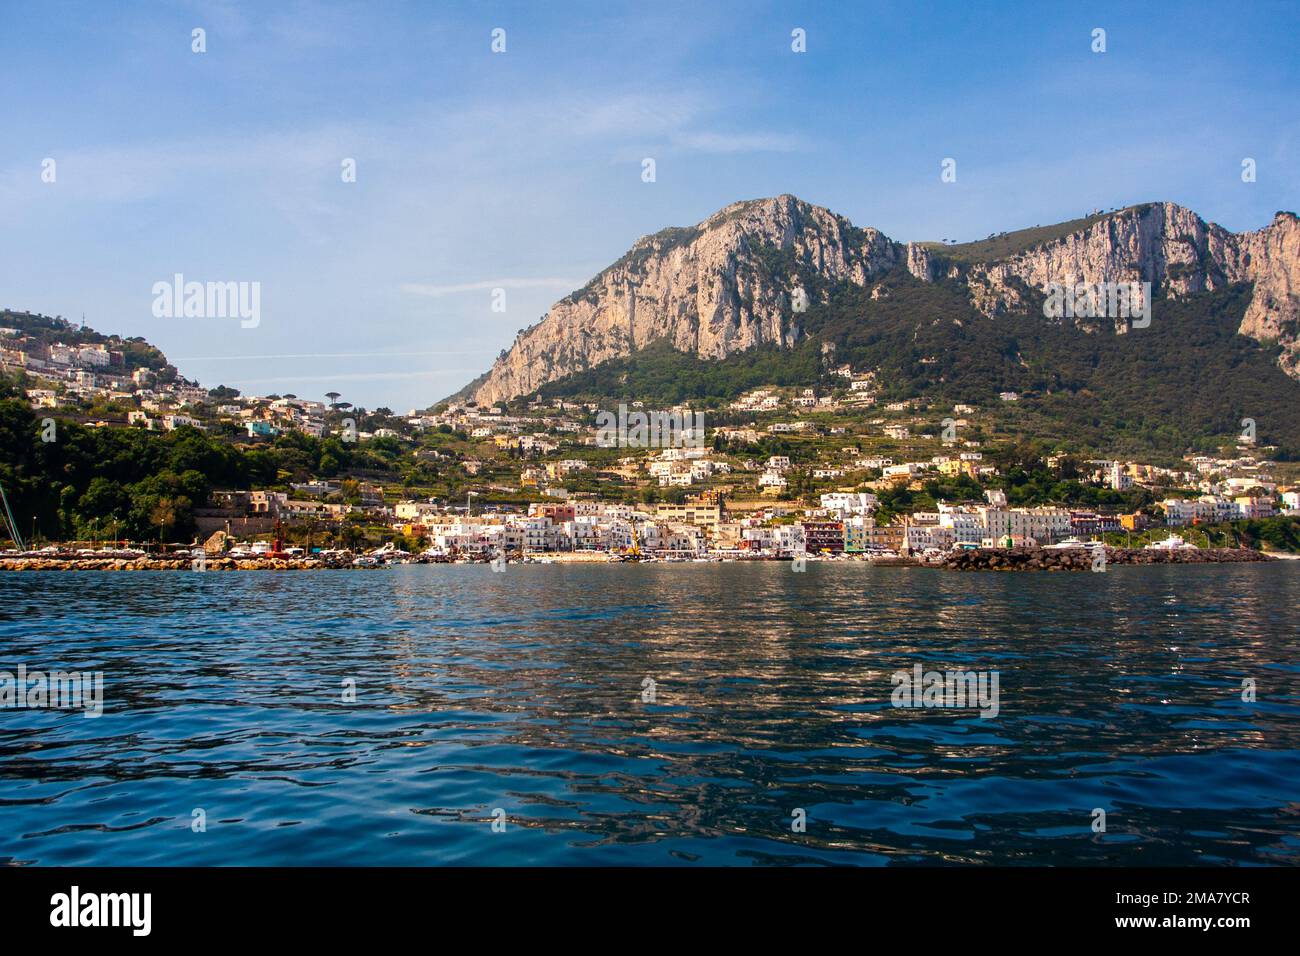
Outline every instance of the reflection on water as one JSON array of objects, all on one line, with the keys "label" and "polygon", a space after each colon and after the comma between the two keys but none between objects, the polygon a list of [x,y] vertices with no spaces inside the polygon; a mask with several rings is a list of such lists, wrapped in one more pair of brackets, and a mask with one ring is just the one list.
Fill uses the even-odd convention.
[{"label": "reflection on water", "polygon": [[[1300,565],[1113,568],[1106,574],[964,574],[815,563],[798,576],[781,563],[740,565],[560,566],[413,566],[371,573],[21,573],[0,577],[0,670],[65,667],[105,672],[104,717],[88,720],[73,712],[0,709],[0,861],[23,864],[339,864],[1030,863],[1300,863]],[[927,669],[998,670],[1001,714],[892,708],[890,675],[920,662]],[[1107,833],[1092,832],[1093,808],[1106,810]],[[1256,680],[1258,701],[1241,701],[1244,678]],[[807,832],[791,832],[796,808],[807,811]],[[489,824],[497,807],[507,815],[504,833]],[[642,702],[644,679],[654,680],[654,702]],[[348,681],[355,681],[356,703],[343,703]],[[201,807],[207,832],[190,826]]]}]

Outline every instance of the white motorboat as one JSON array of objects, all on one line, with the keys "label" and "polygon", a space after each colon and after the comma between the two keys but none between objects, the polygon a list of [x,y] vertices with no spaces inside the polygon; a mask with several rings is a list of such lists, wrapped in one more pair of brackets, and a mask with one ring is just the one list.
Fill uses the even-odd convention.
[{"label": "white motorboat", "polygon": [[1145,546],[1145,550],[1196,550],[1196,545],[1189,543],[1179,535],[1171,532],[1167,538],[1161,541],[1148,544]]},{"label": "white motorboat", "polygon": [[1057,543],[1044,546],[1044,550],[1057,550],[1075,548],[1085,548],[1089,545],[1076,537],[1069,537]]}]

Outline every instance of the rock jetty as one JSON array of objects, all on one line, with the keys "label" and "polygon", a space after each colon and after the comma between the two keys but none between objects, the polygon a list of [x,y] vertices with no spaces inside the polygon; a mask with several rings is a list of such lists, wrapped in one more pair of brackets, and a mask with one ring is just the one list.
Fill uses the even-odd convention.
[{"label": "rock jetty", "polygon": [[[120,571],[197,570],[191,557],[164,557],[144,556],[137,558],[46,557],[38,558],[0,557],[0,571],[75,571],[97,570]],[[318,557],[306,558],[275,558],[259,557],[237,558],[209,556],[204,562],[202,571],[271,570],[364,569],[353,565],[351,557],[323,559]]]},{"label": "rock jetty", "polygon": [[[1090,571],[1093,563],[1092,549],[1080,547],[1059,549],[1033,548],[993,549],[979,549],[950,552],[938,560],[934,566],[952,570],[971,571],[985,570],[1002,571]],[[1135,549],[1105,547],[1106,565],[1138,565],[1259,562],[1274,559],[1258,551],[1246,549]]]}]

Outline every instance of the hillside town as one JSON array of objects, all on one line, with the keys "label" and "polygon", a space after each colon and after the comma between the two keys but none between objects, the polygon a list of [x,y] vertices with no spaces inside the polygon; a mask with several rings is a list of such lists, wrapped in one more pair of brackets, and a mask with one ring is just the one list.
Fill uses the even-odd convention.
[{"label": "hillside town", "polygon": [[[281,468],[283,482],[263,488],[216,488],[194,508],[188,534],[220,551],[291,539],[306,548],[372,548],[449,560],[508,558],[671,560],[932,554],[964,549],[1066,546],[1117,536],[1231,545],[1230,529],[1215,542],[1203,529],[1300,513],[1300,490],[1275,476],[1278,465],[1247,434],[1219,454],[1191,454],[1176,462],[1158,463],[1053,453],[1043,463],[1107,505],[1018,500],[995,450],[1015,432],[1006,410],[1024,405],[1021,395],[1004,391],[989,409],[965,402],[943,407],[919,399],[885,400],[875,371],[834,366],[831,388],[758,387],[703,413],[681,406],[655,410],[636,400],[620,405],[621,433],[601,432],[602,403],[554,399],[484,407],[456,400],[402,415],[354,408],[335,391],[318,400],[289,395],[245,396],[228,388],[207,389],[179,377],[170,366],[145,367],[112,342],[77,343],[0,327],[2,372],[16,378],[36,415],[65,416],[91,427],[166,432],[190,429],[254,450],[306,439],[336,448],[384,451],[362,463],[387,467],[331,467],[332,475]],[[672,427],[692,416],[707,422],[696,431]],[[114,528],[95,527],[92,537],[118,539]]]}]

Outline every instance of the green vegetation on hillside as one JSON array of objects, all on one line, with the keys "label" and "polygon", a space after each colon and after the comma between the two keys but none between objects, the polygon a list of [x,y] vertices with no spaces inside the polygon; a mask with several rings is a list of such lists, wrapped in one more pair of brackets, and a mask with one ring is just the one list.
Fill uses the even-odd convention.
[{"label": "green vegetation on hillside", "polygon": [[1038,226],[992,235],[985,239],[964,243],[949,244],[938,242],[924,242],[920,244],[933,252],[937,257],[963,263],[976,263],[1002,260],[1050,242],[1059,240],[1113,216],[1116,212],[1107,212],[1044,226]]},{"label": "green vegetation on hillside", "polygon": [[144,539],[188,533],[193,527],[193,509],[205,503],[212,487],[247,488],[254,482],[274,483],[277,468],[266,451],[243,451],[215,441],[189,427],[163,435],[128,428],[91,428],[64,421],[56,422],[55,441],[43,442],[41,423],[23,398],[0,397],[0,478],[23,535],[39,535],[45,538],[75,538],[94,529],[104,538],[115,528],[120,536]]},{"label": "green vegetation on hillside", "polygon": [[12,388],[0,382],[0,477],[22,534],[49,539],[107,538],[111,535],[138,540],[187,540],[194,532],[194,510],[208,503],[212,490],[287,487],[288,482],[347,474],[428,479],[431,469],[409,458],[395,439],[374,439],[360,446],[334,438],[317,439],[298,433],[281,434],[273,443],[257,445],[234,444],[188,426],[169,432],[152,432],[140,428],[92,427],[57,418],[53,442],[42,441],[43,421]]},{"label": "green vegetation on hillside", "polygon": [[[874,299],[870,290],[846,284],[828,291],[828,304],[815,304],[801,317],[805,338],[789,351],[766,345],[712,362],[685,355],[661,344],[548,384],[538,392],[544,399],[639,400],[664,406],[688,401],[714,406],[763,385],[840,387],[844,380],[829,378],[821,360],[822,343],[836,345],[834,363],[878,370],[883,400],[922,398],[946,405],[961,402],[996,408],[1026,437],[1066,439],[1072,447],[1120,455],[1156,451],[1177,456],[1190,449],[1210,450],[1240,434],[1243,418],[1255,419],[1260,444],[1278,444],[1280,460],[1300,458],[1300,385],[1277,367],[1276,349],[1236,333],[1251,295],[1243,286],[1177,300],[1156,300],[1150,327],[1117,334],[1109,330],[1090,332],[1043,318],[1031,293],[1028,311],[989,319],[970,307],[964,287],[953,283],[926,283],[898,269],[882,279]],[[1021,393],[1020,403],[999,408],[1002,390]],[[762,268],[782,269],[791,264],[766,260]]]},{"label": "green vegetation on hillside", "polygon": [[1300,385],[1278,368],[1276,351],[1236,332],[1251,296],[1246,286],[1153,304],[1151,327],[1118,335],[1108,330],[1089,334],[1072,326],[1046,321],[1032,303],[1028,313],[987,319],[970,307],[960,286],[923,282],[895,273],[885,285],[888,297],[873,301],[865,290],[851,289],[833,297],[829,306],[811,309],[806,327],[820,338],[839,344],[838,358],[862,368],[879,368],[888,397],[925,396],[943,401],[989,404],[1005,389],[1026,394],[1024,426],[1029,435],[1067,436],[1084,447],[1124,450],[1160,449],[1177,452],[1205,445],[1206,439],[1238,435],[1243,417],[1255,419],[1261,443],[1280,445],[1286,458],[1300,450],[1300,421],[1293,411],[1300,399]]},{"label": "green vegetation on hillside", "polygon": [[1210,532],[1217,536],[1231,537],[1246,547],[1295,553],[1300,552],[1300,518],[1292,516],[1279,516],[1265,519],[1254,519],[1228,524],[1209,525]]},{"label": "green vegetation on hillside", "polygon": [[660,341],[625,359],[616,359],[545,385],[536,393],[544,399],[577,397],[621,401],[636,398],[662,405],[671,405],[689,401],[729,399],[748,389],[767,384],[798,385],[815,382],[819,374],[819,353],[813,343],[803,343],[790,350],[782,350],[774,346],[762,346],[733,355],[722,361],[702,360],[675,350],[667,344]]}]

